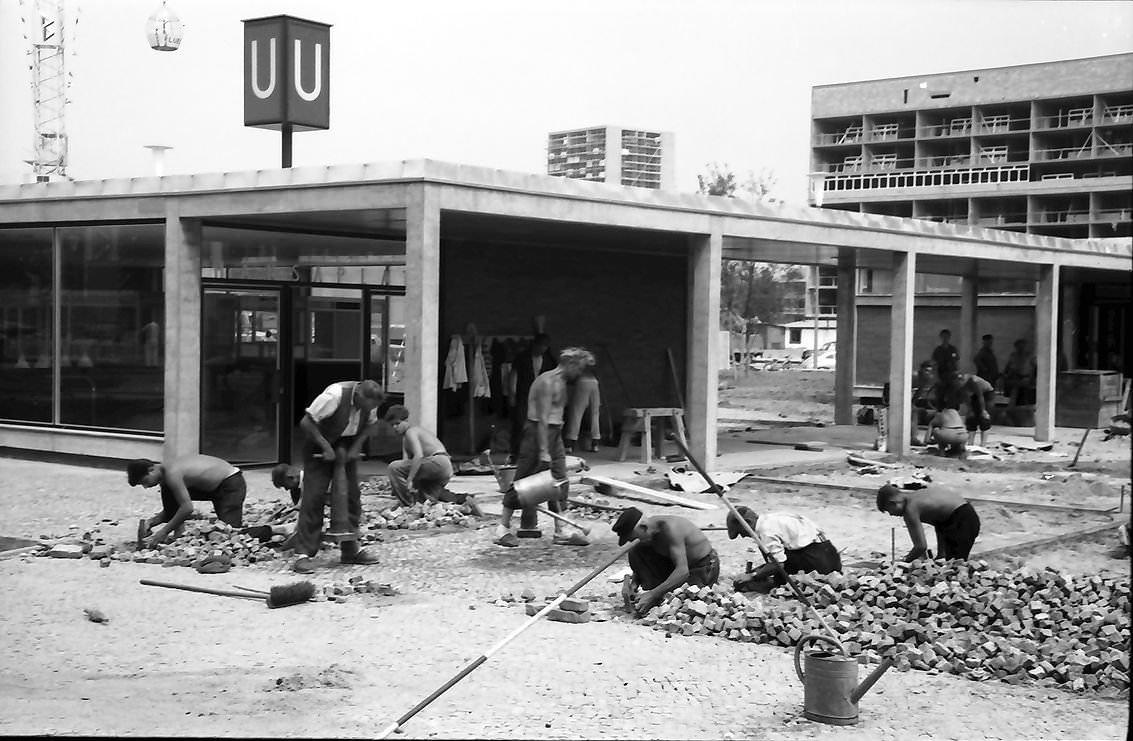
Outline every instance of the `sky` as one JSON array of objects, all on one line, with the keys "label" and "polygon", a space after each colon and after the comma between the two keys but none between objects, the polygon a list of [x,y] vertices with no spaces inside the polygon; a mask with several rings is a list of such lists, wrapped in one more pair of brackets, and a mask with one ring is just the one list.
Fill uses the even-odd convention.
[{"label": "sky", "polygon": [[[549,131],[608,124],[674,132],[677,188],[693,192],[708,162],[719,162],[741,177],[768,169],[776,178],[775,196],[793,203],[806,203],[811,86],[866,79],[939,73],[1133,51],[1133,2],[1051,0],[647,0],[461,0],[167,0],[186,27],[178,52],[154,52],[146,41],[147,20],[161,5],[160,0],[63,0],[71,27],[66,61],[71,78],[65,124],[70,143],[68,175],[78,180],[151,175],[154,163],[146,144],[166,144],[165,174],[266,169],[280,166],[279,133],[243,126],[243,20],[282,13],[331,24],[330,130],[294,134],[295,167],[426,158],[525,172],[545,172],[546,135]],[[0,183],[30,182],[34,135],[29,47],[22,17],[31,17],[37,0],[0,0]]]}]

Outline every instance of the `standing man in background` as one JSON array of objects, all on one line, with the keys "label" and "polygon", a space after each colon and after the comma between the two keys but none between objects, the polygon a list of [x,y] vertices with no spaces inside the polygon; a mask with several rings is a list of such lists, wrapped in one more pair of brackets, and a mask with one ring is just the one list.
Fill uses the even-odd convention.
[{"label": "standing man in background", "polygon": [[932,356],[939,378],[944,379],[950,378],[953,372],[959,368],[959,353],[951,343],[951,332],[947,328],[939,332],[940,345],[934,349]]},{"label": "standing man in background", "polygon": [[982,344],[973,359],[977,375],[995,387],[999,377],[999,368],[997,359],[992,347],[994,337],[990,334],[986,334],[981,337]]},{"label": "standing man in background", "polygon": [[515,403],[512,413],[510,448],[510,456],[513,461],[519,457],[520,443],[528,416],[527,411],[529,392],[536,378],[542,373],[550,370],[556,366],[556,360],[549,350],[550,344],[549,336],[540,332],[534,336],[528,349],[518,354],[512,366],[515,392]]}]

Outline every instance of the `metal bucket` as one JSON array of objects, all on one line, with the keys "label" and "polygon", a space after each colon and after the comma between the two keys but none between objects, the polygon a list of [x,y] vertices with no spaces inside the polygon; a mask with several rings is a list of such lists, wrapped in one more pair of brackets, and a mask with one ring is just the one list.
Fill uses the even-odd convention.
[{"label": "metal bucket", "polygon": [[854,658],[822,651],[805,653],[804,714],[808,719],[834,725],[855,725],[859,718],[858,704],[850,699],[858,687],[858,661]]},{"label": "metal bucket", "polygon": [[555,480],[550,470],[545,470],[514,481],[512,485],[519,500],[521,506],[525,507],[538,505],[549,501],[563,498],[569,484],[568,479]]},{"label": "metal bucket", "polygon": [[495,468],[494,471],[498,485],[499,492],[506,493],[511,487],[514,480],[517,466],[513,465],[505,465]]}]

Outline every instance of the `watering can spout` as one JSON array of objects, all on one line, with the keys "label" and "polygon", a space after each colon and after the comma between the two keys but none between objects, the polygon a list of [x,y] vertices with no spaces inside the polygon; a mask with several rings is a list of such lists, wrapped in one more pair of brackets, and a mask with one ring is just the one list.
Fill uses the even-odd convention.
[{"label": "watering can spout", "polygon": [[894,663],[893,658],[885,658],[881,663],[858,687],[850,696],[850,703],[856,705],[861,697],[865,695],[880,678]]}]

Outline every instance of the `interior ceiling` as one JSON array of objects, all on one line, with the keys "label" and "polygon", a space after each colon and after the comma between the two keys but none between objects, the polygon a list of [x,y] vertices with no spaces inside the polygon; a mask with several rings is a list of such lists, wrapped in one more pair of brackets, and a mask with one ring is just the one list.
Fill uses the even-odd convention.
[{"label": "interior ceiling", "polygon": [[539,219],[444,211],[441,220],[441,238],[445,240],[461,240],[568,247],[589,247],[626,252],[663,253],[684,252],[688,247],[687,235],[679,233]]},{"label": "interior ceiling", "polygon": [[405,237],[406,219],[405,208],[340,211],[301,212],[281,214],[259,214],[225,217],[219,220],[206,220],[211,223],[241,227],[305,233],[318,233],[367,237]]}]

